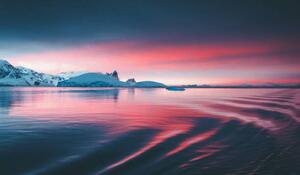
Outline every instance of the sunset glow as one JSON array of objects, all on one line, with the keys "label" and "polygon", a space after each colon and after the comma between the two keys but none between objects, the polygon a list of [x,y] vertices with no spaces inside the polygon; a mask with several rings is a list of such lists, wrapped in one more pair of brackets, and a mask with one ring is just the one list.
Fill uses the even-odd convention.
[{"label": "sunset glow", "polygon": [[227,175],[231,174],[260,175],[300,175],[300,114],[300,1],[291,0],[111,0],[0,0],[0,175],[188,175]]},{"label": "sunset glow", "polygon": [[189,83],[216,84],[261,83],[273,82],[274,83],[294,83],[298,82],[298,71],[300,68],[298,57],[298,53],[291,55],[283,55],[279,56],[278,54],[288,52],[294,49],[294,46],[283,43],[274,42],[264,43],[237,43],[207,44],[177,44],[147,43],[135,41],[137,42],[121,42],[95,43],[74,48],[67,48],[20,55],[10,59],[13,63],[31,68],[40,71],[51,73],[59,73],[65,71],[81,71],[104,72],[110,72],[117,69],[121,74],[121,78],[125,80],[132,77],[136,77],[136,79],[151,79],[157,80],[171,84],[185,84]]},{"label": "sunset glow", "polygon": [[[54,74],[71,71],[104,72],[118,71],[121,80],[125,81],[130,78],[134,78],[138,81],[150,80],[164,83],[170,85],[194,84],[227,85],[254,84],[296,84],[300,82],[300,48],[299,25],[297,5],[282,2],[264,3],[254,1],[233,3],[219,2],[183,2],[177,1],[172,3],[164,2],[157,3],[153,2],[101,2],[94,1],[86,2],[50,2],[44,3],[33,0],[28,3],[20,3],[15,6],[8,2],[1,5],[4,16],[1,23],[0,36],[0,58],[7,60],[15,65],[27,67],[38,71]],[[33,16],[40,16],[42,20],[33,18]]]}]

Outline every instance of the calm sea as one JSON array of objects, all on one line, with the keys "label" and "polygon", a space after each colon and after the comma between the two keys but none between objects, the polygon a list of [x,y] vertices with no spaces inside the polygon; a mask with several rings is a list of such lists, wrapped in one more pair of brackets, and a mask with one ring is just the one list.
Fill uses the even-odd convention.
[{"label": "calm sea", "polygon": [[119,175],[215,175],[231,174],[268,175],[300,175],[300,90],[296,89],[188,89],[183,92],[174,92],[163,89],[93,88],[25,88],[1,87],[0,92],[0,175],[40,175],[44,174],[63,175],[98,175],[102,174]]}]

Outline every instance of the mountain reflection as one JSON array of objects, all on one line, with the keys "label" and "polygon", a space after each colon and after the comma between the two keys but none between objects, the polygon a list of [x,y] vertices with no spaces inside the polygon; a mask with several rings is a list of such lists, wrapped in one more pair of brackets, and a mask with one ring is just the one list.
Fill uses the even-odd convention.
[{"label": "mountain reflection", "polygon": [[24,99],[24,97],[22,91],[12,91],[10,87],[1,87],[0,90],[0,113],[1,113],[8,110],[11,107],[18,103],[21,103]]},{"label": "mountain reflection", "polygon": [[76,95],[74,96],[79,96],[81,98],[85,98],[90,99],[88,98],[107,99],[113,99],[117,101],[119,96],[119,92],[120,90],[116,88],[112,89],[83,89],[63,90],[56,91],[59,93],[68,93]]}]

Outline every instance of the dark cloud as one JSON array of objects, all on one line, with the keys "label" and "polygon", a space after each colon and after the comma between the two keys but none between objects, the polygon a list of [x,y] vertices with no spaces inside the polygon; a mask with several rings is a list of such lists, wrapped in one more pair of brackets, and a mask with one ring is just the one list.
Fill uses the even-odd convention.
[{"label": "dark cloud", "polygon": [[298,1],[280,0],[229,0],[225,1],[221,0],[210,0],[206,1],[194,0],[168,0],[156,0],[152,1],[140,0],[133,0],[129,1],[119,0],[20,0],[1,0],[0,5],[0,37],[2,41],[14,40],[77,43],[97,41],[137,39],[150,40],[158,40],[176,42],[199,42],[233,40],[270,39],[293,39],[298,40],[300,36],[299,4]]}]

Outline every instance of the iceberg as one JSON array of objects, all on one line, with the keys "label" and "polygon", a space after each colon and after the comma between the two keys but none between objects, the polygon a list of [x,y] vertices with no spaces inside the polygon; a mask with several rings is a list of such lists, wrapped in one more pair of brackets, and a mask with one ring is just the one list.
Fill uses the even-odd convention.
[{"label": "iceberg", "polygon": [[185,91],[185,88],[179,87],[167,87],[166,89],[170,91]]}]

